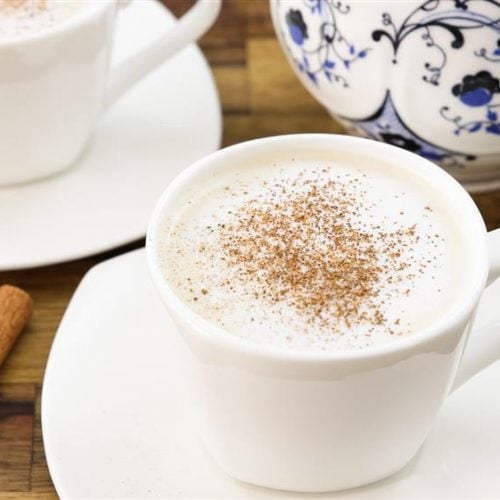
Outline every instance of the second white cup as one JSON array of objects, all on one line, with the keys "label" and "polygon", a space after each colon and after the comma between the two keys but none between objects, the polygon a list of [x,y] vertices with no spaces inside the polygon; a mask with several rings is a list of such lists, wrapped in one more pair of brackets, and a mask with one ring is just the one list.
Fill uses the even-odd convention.
[{"label": "second white cup", "polygon": [[29,181],[56,173],[68,167],[78,158],[88,141],[100,115],[128,89],[164,61],[204,33],[215,21],[221,5],[221,0],[199,0],[164,36],[110,70],[109,65],[112,49],[113,31],[120,5],[126,3],[113,0],[87,0],[86,5],[74,16],[44,31],[0,41],[0,186]]}]

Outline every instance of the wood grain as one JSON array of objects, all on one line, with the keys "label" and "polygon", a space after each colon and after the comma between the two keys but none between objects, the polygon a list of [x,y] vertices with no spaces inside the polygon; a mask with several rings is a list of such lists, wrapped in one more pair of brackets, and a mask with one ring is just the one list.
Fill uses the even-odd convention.
[{"label": "wood grain", "polygon": [[32,450],[35,397],[36,388],[34,384],[2,384],[0,390],[0,491],[16,491],[25,492],[30,491],[30,475]]},{"label": "wood grain", "polygon": [[[306,92],[290,69],[279,47],[274,39],[268,38],[252,38],[247,41],[247,58],[248,76],[250,83],[250,100],[253,113],[269,112],[290,115],[306,113],[316,115],[326,113],[310,95]],[[276,117],[274,121],[280,118]]]},{"label": "wood grain", "polygon": [[[216,24],[201,41],[201,46],[212,67],[219,90],[224,112],[224,145],[230,145],[244,140],[271,135],[299,132],[343,132],[341,128],[303,88],[288,65],[274,37],[270,20],[268,0],[224,0],[223,10]],[[7,500],[23,498],[42,500],[56,497],[45,462],[40,422],[40,393],[45,365],[54,334],[70,298],[82,277],[89,268],[101,261],[143,245],[141,240],[133,244],[108,253],[70,263],[25,271],[0,273],[0,284],[9,283],[26,289],[33,297],[35,305],[33,317],[0,371],[0,500]],[[474,197],[490,229],[500,226],[500,191]],[[193,0],[167,0],[167,4],[177,16],[186,11]]]}]

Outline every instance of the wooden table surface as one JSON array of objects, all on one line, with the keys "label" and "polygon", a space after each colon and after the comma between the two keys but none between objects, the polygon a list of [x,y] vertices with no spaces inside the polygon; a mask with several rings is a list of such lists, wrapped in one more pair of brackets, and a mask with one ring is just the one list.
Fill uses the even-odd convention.
[{"label": "wooden table surface", "polygon": [[[218,85],[224,112],[224,146],[257,137],[296,132],[342,132],[340,128],[300,85],[289,68],[276,42],[271,25],[267,0],[224,0],[223,12],[217,22],[200,44],[211,65]],[[69,300],[79,282],[88,269],[104,259],[143,245],[142,240],[117,250],[74,262],[30,270],[0,273],[0,283],[9,283],[22,287],[31,293],[35,302],[35,309],[31,322],[0,371],[0,499],[34,498],[39,499],[56,497],[49,475],[44,455],[40,421],[40,395],[44,370],[53,337]],[[490,229],[500,227],[500,191],[474,197]],[[192,1],[180,0],[166,0],[167,5],[179,16]]]}]

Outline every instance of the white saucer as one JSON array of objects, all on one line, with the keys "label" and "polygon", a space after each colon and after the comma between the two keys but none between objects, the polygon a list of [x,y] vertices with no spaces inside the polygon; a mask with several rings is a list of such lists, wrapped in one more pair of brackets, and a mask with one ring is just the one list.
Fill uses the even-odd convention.
[{"label": "white saucer", "polygon": [[[137,85],[101,121],[93,141],[82,159],[64,174],[35,183],[9,188],[0,188],[0,270],[26,268],[65,261],[100,252],[129,242],[144,236],[151,211],[157,199],[170,180],[188,164],[219,148],[221,136],[221,116],[219,99],[211,72],[200,50],[193,45],[178,54]],[[135,1],[120,14],[117,26],[114,60],[118,60],[139,49],[172,25],[174,17],[155,0]]]},{"label": "white saucer", "polygon": [[[76,291],[57,333],[47,365],[42,396],[42,423],[46,455],[53,482],[60,496],[66,498],[303,498],[304,496],[255,487],[233,480],[224,474],[202,448],[184,417],[183,400],[176,367],[179,339],[150,282],[143,249],[103,262],[88,273]],[[396,476],[363,488],[320,496],[330,498],[500,498],[500,397],[500,366],[498,362],[453,394],[446,403],[429,438],[417,458]],[[485,296],[480,307],[481,324],[490,321],[499,304],[500,281]]]}]

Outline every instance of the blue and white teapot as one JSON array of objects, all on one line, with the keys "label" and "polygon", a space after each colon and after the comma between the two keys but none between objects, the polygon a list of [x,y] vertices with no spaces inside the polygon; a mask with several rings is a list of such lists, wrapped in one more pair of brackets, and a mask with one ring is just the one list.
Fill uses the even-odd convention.
[{"label": "blue and white teapot", "polygon": [[302,82],[317,100],[350,131],[402,147],[440,164],[472,190],[485,190],[500,186],[500,0],[413,0],[395,1],[363,0],[271,0],[272,19],[277,35],[289,61]]}]

